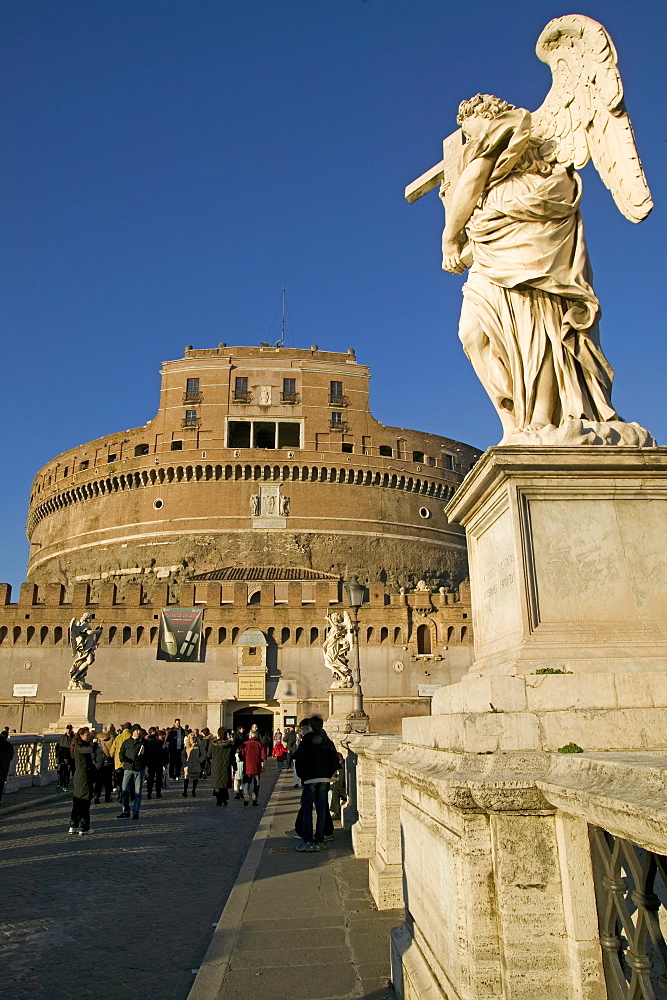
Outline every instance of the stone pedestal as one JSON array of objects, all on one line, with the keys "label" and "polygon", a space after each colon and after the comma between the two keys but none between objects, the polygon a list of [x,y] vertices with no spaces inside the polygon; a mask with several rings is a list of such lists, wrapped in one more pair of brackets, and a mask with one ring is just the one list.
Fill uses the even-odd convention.
[{"label": "stone pedestal", "polygon": [[468,539],[475,646],[474,664],[459,684],[441,688],[433,697],[431,718],[406,720],[405,739],[422,746],[437,746],[462,752],[487,753],[496,750],[555,750],[571,741],[590,750],[667,748],[667,449],[609,448],[490,448],[462,485],[446,510],[450,519],[465,525]]},{"label": "stone pedestal", "polygon": [[532,674],[538,669],[550,668],[578,673],[667,669],[667,448],[584,447],[544,448],[494,447],[487,452],[464,481],[447,508],[448,518],[466,527],[469,554],[475,659],[470,674]]},{"label": "stone pedestal", "polygon": [[370,731],[370,719],[359,706],[361,698],[358,690],[354,687],[347,689],[329,689],[328,693],[329,703],[329,715],[325,725],[326,731],[333,738],[352,733],[366,733]]},{"label": "stone pedestal", "polygon": [[101,691],[86,689],[71,689],[60,691],[61,701],[60,718],[56,723],[52,723],[49,727],[49,732],[62,732],[69,723],[76,730],[86,726],[99,732],[104,728],[96,719],[96,700]]}]

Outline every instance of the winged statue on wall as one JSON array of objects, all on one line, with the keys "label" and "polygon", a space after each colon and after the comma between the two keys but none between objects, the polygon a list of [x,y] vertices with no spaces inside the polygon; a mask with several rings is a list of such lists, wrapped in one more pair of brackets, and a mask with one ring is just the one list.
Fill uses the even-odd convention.
[{"label": "winged statue on wall", "polygon": [[542,32],[535,47],[538,57],[552,68],[552,85],[542,106],[532,113],[491,95],[478,94],[460,104],[457,121],[461,127],[443,142],[443,160],[405,189],[410,203],[438,185],[446,216],[443,237],[443,269],[457,275],[470,268],[464,288],[459,333],[464,349],[498,414],[503,428],[502,444],[556,445],[595,444],[656,445],[651,435],[636,423],[625,423],[611,404],[612,369],[601,348],[598,329],[599,303],[593,289],[580,209],[582,186],[578,171],[591,160],[622,214],[632,222],[642,221],[651,211],[652,203],[625,103],[615,47],[603,26],[582,14],[553,19]]}]

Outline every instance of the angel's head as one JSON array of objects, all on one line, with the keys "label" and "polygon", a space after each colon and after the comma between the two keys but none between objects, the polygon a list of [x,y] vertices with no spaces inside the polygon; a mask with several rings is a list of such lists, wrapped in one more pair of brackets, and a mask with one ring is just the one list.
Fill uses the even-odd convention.
[{"label": "angel's head", "polygon": [[492,95],[484,94],[478,94],[468,100],[460,103],[458,112],[457,121],[467,138],[475,138],[482,125],[479,119],[494,119],[508,111],[514,110],[515,106]]}]

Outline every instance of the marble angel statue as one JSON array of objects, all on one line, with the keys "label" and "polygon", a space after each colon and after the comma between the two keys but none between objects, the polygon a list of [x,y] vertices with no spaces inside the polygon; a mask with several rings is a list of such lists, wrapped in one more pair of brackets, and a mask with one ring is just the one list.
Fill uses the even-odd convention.
[{"label": "marble angel statue", "polygon": [[577,171],[592,160],[622,214],[632,222],[643,221],[653,206],[637,152],[632,127],[625,107],[614,45],[602,25],[582,15],[571,15],[552,20],[537,39],[537,56],[552,68],[552,86],[542,106],[532,113],[491,95],[479,94],[461,103],[457,120],[462,129],[445,140],[443,161],[405,190],[410,202],[439,184],[447,218],[443,235],[443,269],[457,275],[470,268],[464,288],[459,334],[465,351],[501,419],[504,434],[501,444],[655,444],[650,434],[638,425],[623,423],[611,401],[613,371],[599,344],[599,304],[593,289],[580,212],[582,185]]},{"label": "marble angel statue", "polygon": [[351,623],[348,612],[341,613],[333,611],[325,617],[328,625],[323,645],[324,662],[328,669],[332,671],[333,677],[331,688],[350,688],[354,685],[352,669],[349,665],[349,656],[353,641]]},{"label": "marble angel statue", "polygon": [[95,653],[102,631],[102,625],[92,628],[89,622],[94,618],[94,614],[87,612],[79,619],[73,618],[70,623],[70,638],[74,660],[70,672],[70,679],[68,687],[72,689],[86,688],[85,679],[89,668],[95,660]]}]

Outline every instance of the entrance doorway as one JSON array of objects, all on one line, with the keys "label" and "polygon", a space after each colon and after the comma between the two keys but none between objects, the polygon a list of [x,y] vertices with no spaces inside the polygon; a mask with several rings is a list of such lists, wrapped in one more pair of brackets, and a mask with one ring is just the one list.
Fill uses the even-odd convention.
[{"label": "entrance doorway", "polygon": [[256,724],[262,736],[267,732],[272,742],[274,725],[274,715],[271,710],[257,706],[248,706],[237,710],[233,714],[233,728],[235,729],[239,726],[243,726],[246,736],[252,725]]}]

